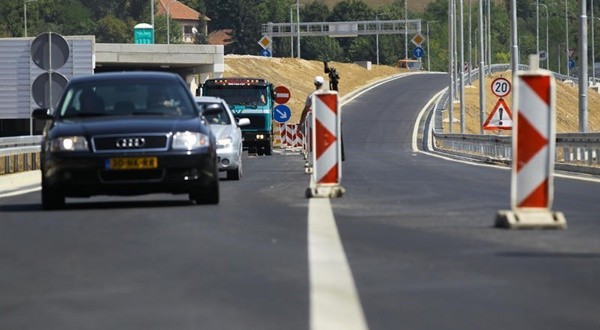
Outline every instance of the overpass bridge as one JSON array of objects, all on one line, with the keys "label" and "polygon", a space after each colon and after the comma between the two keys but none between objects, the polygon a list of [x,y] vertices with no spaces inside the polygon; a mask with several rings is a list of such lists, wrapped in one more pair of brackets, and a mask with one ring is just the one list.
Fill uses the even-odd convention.
[{"label": "overpass bridge", "polygon": [[[37,38],[0,38],[0,77],[0,136],[26,135],[40,131],[41,127],[34,127],[30,117],[31,110],[42,106],[38,96],[36,100],[33,83],[42,76],[47,77],[46,87],[52,83],[52,99],[57,100],[66,82],[72,77],[100,72],[141,70],[167,71],[176,73],[183,77],[194,94],[199,84],[210,76],[221,77],[224,71],[224,51],[222,45],[170,44],[130,44],[96,43],[95,36],[64,36],[64,46],[59,50],[59,54],[64,57],[65,63],[52,69],[38,67],[40,61],[32,61],[32,45]],[[44,61],[49,54],[43,53]],[[42,94],[48,91],[38,90]]]}]

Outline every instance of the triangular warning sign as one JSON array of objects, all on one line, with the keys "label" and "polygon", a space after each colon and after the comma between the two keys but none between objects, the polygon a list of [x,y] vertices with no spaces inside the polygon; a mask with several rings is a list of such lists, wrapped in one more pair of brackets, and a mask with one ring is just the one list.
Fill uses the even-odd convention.
[{"label": "triangular warning sign", "polygon": [[483,130],[508,130],[512,129],[512,114],[504,99],[500,98],[494,108],[491,114],[487,118],[483,126]]}]

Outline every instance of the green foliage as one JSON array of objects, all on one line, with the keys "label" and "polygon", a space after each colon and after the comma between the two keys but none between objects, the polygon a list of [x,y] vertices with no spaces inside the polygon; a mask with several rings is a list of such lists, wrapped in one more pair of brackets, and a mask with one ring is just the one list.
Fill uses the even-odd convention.
[{"label": "green foliage", "polygon": [[343,51],[340,46],[335,39],[327,37],[312,37],[310,38],[303,38],[301,45],[301,52],[302,58],[323,61],[345,61]]},{"label": "green foliage", "polygon": [[127,43],[131,42],[132,36],[131,31],[125,22],[111,15],[109,15],[102,18],[98,21],[98,26],[96,38],[96,42],[107,43]]},{"label": "green foliage", "polygon": [[[151,23],[149,0],[38,0],[27,3],[28,37],[49,31],[70,35],[95,35],[98,42],[133,43],[133,27],[140,22]],[[257,42],[262,36],[262,25],[268,22],[290,22],[290,13],[296,21],[296,0],[178,0],[209,17],[208,32],[225,29],[231,30],[231,44],[225,48],[225,53],[258,54],[261,49]],[[577,46],[578,12],[578,0],[567,0],[568,16],[565,23],[565,1],[539,1],[547,7],[540,6],[539,39],[537,35],[536,6],[534,1],[517,1],[520,62],[526,62],[528,54],[536,53],[539,40],[540,51],[546,49],[546,24],[548,28],[548,49],[550,69],[557,71],[559,66],[564,70],[566,63],[566,48],[574,50]],[[375,6],[371,0],[341,0],[330,10],[322,0],[302,1],[300,12],[300,22],[355,21],[373,20],[377,17],[383,20],[401,20],[405,18],[404,8],[405,0],[396,0],[391,4]],[[350,61],[364,60],[377,61],[377,37],[373,35],[353,38],[305,37],[301,40],[302,59]],[[427,58],[431,60],[432,70],[446,71],[448,66],[448,0],[436,0],[428,3],[423,13],[409,13],[409,18],[421,18],[421,32],[425,37],[427,21],[430,27],[429,44],[422,44],[425,51],[429,45],[429,52],[423,59],[425,69]],[[510,1],[491,1],[491,35],[492,63],[508,62],[511,50]],[[24,37],[24,0],[4,0],[0,10],[0,37]],[[479,64],[478,27],[478,1],[463,1],[465,17],[465,55],[472,51],[474,65]],[[395,65],[398,59],[404,57],[404,35],[379,35],[379,59],[382,64]],[[273,56],[288,56],[297,42],[289,38],[273,38]],[[155,43],[167,43],[167,16],[155,16]],[[468,42],[469,38],[468,20],[469,7],[472,17],[470,50]],[[169,22],[170,31],[181,31],[181,26],[174,21]],[[170,43],[180,43],[179,33],[170,33]],[[207,43],[204,35],[196,34],[196,43]],[[600,17],[600,10],[595,7],[595,17]],[[408,41],[409,54],[414,46]],[[591,27],[589,23],[588,34],[591,40]],[[158,0],[155,0],[155,12],[158,7]],[[460,1],[456,1],[458,14]],[[600,39],[599,31],[594,38]],[[568,28],[568,48],[567,44],[567,24]]]},{"label": "green foliage", "polygon": [[302,21],[311,22],[324,22],[328,21],[330,14],[329,8],[322,2],[316,0],[301,8],[301,17]]}]

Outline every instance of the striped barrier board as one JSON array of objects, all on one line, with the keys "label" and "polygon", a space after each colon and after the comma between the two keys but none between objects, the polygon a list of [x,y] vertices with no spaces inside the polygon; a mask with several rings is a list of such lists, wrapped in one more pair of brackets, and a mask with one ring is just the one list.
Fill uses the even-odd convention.
[{"label": "striped barrier board", "polygon": [[341,137],[340,117],[341,113],[338,98],[337,92],[333,91],[327,91],[313,94],[312,99],[313,119],[312,117],[312,155],[313,171],[311,178],[310,185],[306,192],[306,197],[342,197],[344,190],[340,185],[342,175],[341,158]]},{"label": "striped barrier board", "polygon": [[513,155],[511,183],[511,211],[499,211],[496,220],[496,227],[519,228],[566,228],[566,221],[562,212],[550,212],[553,196],[553,182],[555,139],[555,106],[556,92],[554,78],[549,71],[541,70],[520,72],[515,79],[515,93],[513,101],[513,107],[516,111],[512,142],[513,146]]}]

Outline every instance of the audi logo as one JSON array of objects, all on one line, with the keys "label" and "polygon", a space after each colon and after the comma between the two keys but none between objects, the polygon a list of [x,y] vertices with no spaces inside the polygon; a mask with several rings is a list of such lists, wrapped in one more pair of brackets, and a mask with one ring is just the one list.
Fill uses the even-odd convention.
[{"label": "audi logo", "polygon": [[121,138],[117,139],[115,144],[117,148],[140,148],[144,147],[146,143],[145,138],[142,138],[135,137],[131,138]]}]

